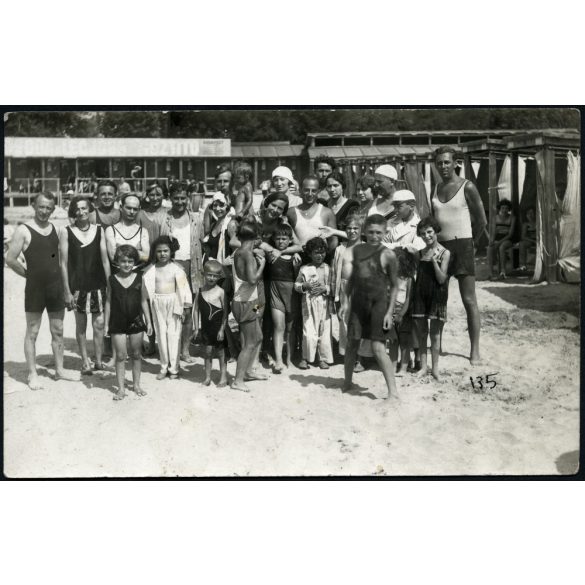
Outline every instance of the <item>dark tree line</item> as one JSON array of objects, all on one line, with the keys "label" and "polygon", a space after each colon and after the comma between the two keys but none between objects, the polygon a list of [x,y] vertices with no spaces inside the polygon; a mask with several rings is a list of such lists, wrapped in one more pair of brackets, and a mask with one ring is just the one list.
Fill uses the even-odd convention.
[{"label": "dark tree line", "polygon": [[388,109],[342,110],[215,110],[152,112],[18,112],[10,114],[5,124],[6,136],[109,137],[171,137],[230,138],[234,141],[288,141],[298,144],[304,144],[307,132],[393,131],[462,130],[564,128],[580,128],[580,111],[564,108],[476,108],[472,109],[440,109],[396,110]]}]

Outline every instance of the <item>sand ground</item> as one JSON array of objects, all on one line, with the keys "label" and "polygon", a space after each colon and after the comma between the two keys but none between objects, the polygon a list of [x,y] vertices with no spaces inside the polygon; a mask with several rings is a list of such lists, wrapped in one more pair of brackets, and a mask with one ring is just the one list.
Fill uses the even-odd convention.
[{"label": "sand ground", "polygon": [[[341,395],[342,365],[336,365],[326,372],[313,368],[305,372],[295,368],[266,382],[251,383],[249,395],[214,386],[204,387],[202,359],[187,368],[181,380],[156,382],[157,363],[153,358],[143,361],[143,386],[149,395],[139,399],[132,393],[122,402],[112,401],[114,376],[84,378],[82,382],[54,382],[47,317],[36,345],[44,391],[32,392],[27,388],[23,349],[25,326],[23,308],[24,280],[5,268],[4,301],[4,474],[12,477],[372,475],[568,474],[576,471],[579,443],[579,287],[566,285],[528,285],[526,280],[502,283],[478,282],[478,300],[482,316],[482,350],[485,366],[470,368],[465,316],[454,280],[450,285],[449,320],[444,331],[443,383],[407,375],[398,379],[400,403],[383,400],[385,392],[380,371],[367,371],[354,377],[363,390],[362,396]],[[65,315],[65,368],[80,371],[72,314]],[[496,389],[472,389],[470,377],[496,373]],[[214,382],[219,378],[215,361]]]}]

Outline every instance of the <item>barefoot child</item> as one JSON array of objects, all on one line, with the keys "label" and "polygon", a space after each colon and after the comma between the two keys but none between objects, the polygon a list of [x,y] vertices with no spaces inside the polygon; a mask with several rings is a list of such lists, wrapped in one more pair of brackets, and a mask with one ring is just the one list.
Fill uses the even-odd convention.
[{"label": "barefoot child", "polygon": [[[416,260],[414,255],[402,248],[394,248],[398,263],[398,270],[397,281],[398,285],[394,315],[394,327],[390,337],[390,354],[392,361],[398,361],[398,348],[400,348],[400,361],[397,366],[396,373],[401,373],[407,370],[410,365],[410,352],[413,345],[413,333],[414,325],[412,317],[412,301],[413,281],[416,270]],[[419,351],[415,349],[415,356]]]},{"label": "barefoot child", "polygon": [[139,253],[132,245],[121,245],[115,250],[114,261],[119,267],[117,274],[109,276],[105,311],[105,333],[111,335],[112,343],[115,353],[115,364],[118,387],[114,400],[122,400],[125,396],[125,363],[127,356],[127,337],[129,342],[132,364],[133,390],[139,396],[143,396],[147,393],[140,387],[142,338],[144,330],[148,334],[152,334],[152,326],[147,302],[144,296],[141,276],[133,271],[139,260]]},{"label": "barefoot child", "polygon": [[351,312],[349,320],[348,339],[344,363],[345,379],[343,391],[348,393],[352,388],[352,377],[360,339],[370,339],[374,356],[385,378],[389,398],[397,398],[397,393],[393,365],[386,351],[385,340],[392,325],[397,292],[397,261],[395,253],[385,247],[382,243],[387,224],[386,220],[381,214],[374,214],[367,217],[364,226],[366,243],[353,246],[351,255],[343,264],[342,275],[348,282],[346,294],[351,300]]},{"label": "barefoot child", "polygon": [[413,314],[418,334],[421,365],[419,376],[427,375],[427,337],[429,332],[428,320],[430,320],[431,354],[432,358],[432,375],[436,380],[440,379],[438,367],[441,334],[447,314],[448,286],[448,277],[447,272],[449,264],[450,252],[436,241],[441,228],[433,217],[427,217],[420,222],[417,227],[417,232],[426,244],[426,248],[420,252],[420,260],[414,289]]},{"label": "barefoot child", "polygon": [[204,283],[194,301],[193,314],[193,339],[200,332],[201,341],[204,346],[205,356],[205,376],[204,385],[209,386],[211,382],[212,363],[214,350],[216,350],[220,368],[220,379],[218,387],[223,387],[227,385],[227,377],[225,357],[225,329],[227,322],[228,311],[226,310],[225,291],[217,284],[224,276],[223,266],[216,260],[211,259],[204,266]]},{"label": "barefoot child", "polygon": [[296,279],[300,260],[298,256],[283,253],[291,244],[293,240],[293,231],[290,225],[282,223],[276,228],[272,237],[272,243],[280,255],[272,262],[266,265],[268,287],[269,291],[271,312],[273,327],[273,342],[276,361],[273,365],[273,372],[280,375],[285,365],[283,361],[283,347],[286,339],[286,368],[290,366],[294,346],[293,335],[293,320],[298,311],[298,298],[294,291],[294,283]]},{"label": "barefoot child", "polygon": [[171,379],[177,379],[179,372],[179,349],[183,321],[189,318],[192,305],[191,294],[185,271],[172,260],[178,247],[178,242],[168,236],[161,236],[156,239],[151,248],[151,264],[144,273],[143,280],[143,293],[150,303],[156,335],[158,341],[161,369],[155,379],[162,380],[169,374]]},{"label": "barefoot child", "polygon": [[266,376],[253,371],[254,362],[262,342],[262,330],[260,321],[263,315],[264,307],[259,294],[258,285],[261,281],[265,263],[264,251],[254,248],[255,242],[258,237],[258,226],[255,222],[245,221],[240,224],[237,233],[237,237],[242,246],[234,252],[233,276],[234,290],[232,305],[232,312],[239,325],[242,346],[237,360],[236,375],[230,387],[235,390],[249,392],[249,388],[245,385],[245,381],[252,380],[267,380]]},{"label": "barefoot child", "polygon": [[327,241],[320,237],[314,237],[307,242],[304,248],[305,254],[311,258],[311,262],[301,267],[295,283],[295,290],[303,295],[301,302],[303,324],[302,359],[299,365],[299,369],[309,369],[309,364],[315,359],[318,349],[319,359],[318,364],[321,369],[328,369],[333,360],[331,341],[331,321],[329,304],[330,289],[329,285],[330,275],[330,267],[324,262],[328,250]]}]

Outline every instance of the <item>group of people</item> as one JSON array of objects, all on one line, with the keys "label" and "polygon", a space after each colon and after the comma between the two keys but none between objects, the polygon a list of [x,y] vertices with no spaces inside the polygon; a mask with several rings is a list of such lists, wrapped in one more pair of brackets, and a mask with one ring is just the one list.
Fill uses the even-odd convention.
[{"label": "group of people", "polygon": [[[142,193],[124,192],[120,197],[115,182],[99,181],[93,201],[80,195],[72,198],[68,211],[70,223],[58,232],[49,220],[56,203],[50,192],[36,194],[33,219],[17,228],[6,256],[6,264],[26,279],[25,306],[27,321],[25,348],[30,389],[42,388],[36,369],[35,345],[44,309],[48,311],[57,379],[71,379],[63,368],[63,321],[65,308],[74,312],[83,377],[108,369],[103,357],[112,347],[118,384],[116,400],[125,397],[125,362],[131,358],[134,393],[144,395],[140,380],[144,336],[149,337],[145,352],[151,356],[158,349],[160,368],[157,379],[178,377],[180,362],[194,362],[189,350],[194,343],[204,346],[205,384],[211,384],[212,359],[218,357],[220,369],[219,385],[248,392],[247,381],[268,379],[258,365],[264,351],[274,374],[282,374],[299,352],[297,366],[304,370],[314,366],[326,370],[335,361],[334,348],[344,359],[344,392],[353,392],[353,372],[361,370],[359,355],[374,357],[383,373],[389,397],[397,396],[395,370],[427,375],[427,338],[431,339],[432,375],[437,378],[441,332],[446,319],[449,276],[456,276],[468,319],[471,364],[479,363],[480,318],[475,296],[474,241],[481,236],[487,221],[476,186],[456,174],[455,150],[447,146],[436,150],[436,165],[442,179],[431,196],[432,215],[420,219],[413,192],[397,189],[397,168],[385,163],[358,181],[356,194],[347,194],[345,180],[332,158],[318,157],[313,173],[297,182],[289,168],[281,166],[273,170],[270,188],[258,210],[253,207],[252,168],[246,163],[220,167],[215,177],[215,192],[208,206],[197,184],[172,183],[169,190],[171,208],[163,207],[163,189],[155,182]],[[85,334],[89,315],[92,323],[95,360],[90,361]],[[229,358],[237,360],[235,377],[229,382],[225,364]]]}]

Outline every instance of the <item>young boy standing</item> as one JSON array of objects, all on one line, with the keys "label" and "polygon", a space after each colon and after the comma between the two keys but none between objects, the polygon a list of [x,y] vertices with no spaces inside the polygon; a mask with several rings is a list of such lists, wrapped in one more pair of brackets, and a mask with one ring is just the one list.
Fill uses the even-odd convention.
[{"label": "young boy standing", "polygon": [[193,339],[200,330],[205,353],[205,376],[204,385],[209,386],[211,382],[212,363],[214,350],[216,350],[220,368],[220,379],[217,387],[223,387],[227,385],[227,375],[225,359],[225,330],[228,313],[225,292],[218,284],[224,277],[223,267],[217,260],[211,259],[204,266],[204,283],[194,300],[193,311]]},{"label": "young boy standing", "polygon": [[342,278],[348,281],[348,289],[345,298],[351,298],[351,308],[344,304],[341,309],[341,318],[350,309],[348,339],[344,363],[345,375],[344,392],[352,390],[352,377],[360,339],[371,339],[374,356],[385,378],[389,398],[398,398],[394,374],[394,367],[385,349],[385,340],[392,325],[397,292],[397,259],[395,253],[384,246],[382,241],[386,232],[386,219],[378,213],[367,217],[364,227],[366,243],[354,246],[352,253],[343,263]]}]

